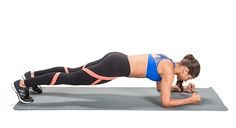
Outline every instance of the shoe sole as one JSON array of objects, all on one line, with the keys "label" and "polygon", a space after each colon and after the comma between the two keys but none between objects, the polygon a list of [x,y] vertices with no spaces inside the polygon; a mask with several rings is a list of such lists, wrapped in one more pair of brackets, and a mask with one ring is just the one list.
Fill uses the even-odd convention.
[{"label": "shoe sole", "polygon": [[34,93],[35,94],[42,94],[37,92],[36,92],[31,88],[33,87],[30,87],[30,91]]},{"label": "shoe sole", "polygon": [[24,101],[21,99],[19,94],[16,89],[14,85],[14,84],[15,83],[11,84],[11,86],[15,93],[16,93],[19,100],[21,102],[25,104],[31,103],[33,102],[28,102]]}]

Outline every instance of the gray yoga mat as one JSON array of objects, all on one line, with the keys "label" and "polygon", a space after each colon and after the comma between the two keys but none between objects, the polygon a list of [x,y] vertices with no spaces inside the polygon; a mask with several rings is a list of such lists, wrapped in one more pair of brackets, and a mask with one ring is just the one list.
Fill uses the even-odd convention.
[{"label": "gray yoga mat", "polygon": [[[14,109],[17,110],[150,110],[154,111],[159,110],[176,110],[199,111],[224,111],[228,110],[212,87],[208,88],[197,88],[196,91],[201,95],[202,101],[199,105],[187,105],[178,107],[170,108],[162,108],[160,101],[160,93],[156,91],[156,88],[150,87],[90,87],[43,87],[43,94],[37,95],[31,95],[35,101],[30,104],[23,104],[19,102],[15,105]],[[188,93],[172,93],[172,97],[177,99],[189,97],[192,95]]]}]

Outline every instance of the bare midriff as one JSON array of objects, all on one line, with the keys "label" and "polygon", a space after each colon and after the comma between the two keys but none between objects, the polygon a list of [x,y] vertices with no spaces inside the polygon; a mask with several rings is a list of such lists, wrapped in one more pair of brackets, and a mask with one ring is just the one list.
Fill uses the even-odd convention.
[{"label": "bare midriff", "polygon": [[148,55],[146,54],[142,54],[144,55],[134,55],[128,56],[128,58],[130,66],[130,73],[129,77],[141,78],[145,78],[146,76],[147,67],[148,61]]}]

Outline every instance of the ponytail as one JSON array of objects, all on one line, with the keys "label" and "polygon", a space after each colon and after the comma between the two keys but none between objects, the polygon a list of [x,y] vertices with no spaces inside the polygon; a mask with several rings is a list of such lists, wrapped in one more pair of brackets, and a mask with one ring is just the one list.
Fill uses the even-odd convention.
[{"label": "ponytail", "polygon": [[182,93],[184,90],[183,84],[183,80],[177,80],[176,84],[177,88],[178,86],[181,90]]}]

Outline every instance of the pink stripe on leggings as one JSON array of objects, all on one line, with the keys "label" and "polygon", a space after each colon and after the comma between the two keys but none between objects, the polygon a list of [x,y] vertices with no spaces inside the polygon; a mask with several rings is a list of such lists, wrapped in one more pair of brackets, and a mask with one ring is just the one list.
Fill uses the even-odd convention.
[{"label": "pink stripe on leggings", "polygon": [[99,75],[87,68],[86,69],[84,65],[82,69],[83,70],[91,76],[95,78],[97,78],[97,80],[90,85],[95,85],[101,81],[104,80],[112,80],[118,77],[108,77]]},{"label": "pink stripe on leggings", "polygon": [[56,74],[54,75],[52,80],[50,84],[50,85],[54,85],[56,82],[60,74],[60,72],[56,72],[58,73],[54,73]]},{"label": "pink stripe on leggings", "polygon": [[67,67],[66,67],[64,67],[65,73],[67,73],[68,75],[69,71]]},{"label": "pink stripe on leggings", "polygon": [[82,69],[91,76],[98,79],[105,80],[112,80],[118,77],[107,77],[99,75],[90,70],[86,68]]}]

